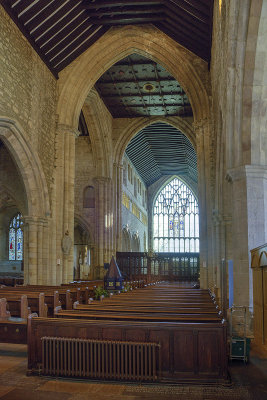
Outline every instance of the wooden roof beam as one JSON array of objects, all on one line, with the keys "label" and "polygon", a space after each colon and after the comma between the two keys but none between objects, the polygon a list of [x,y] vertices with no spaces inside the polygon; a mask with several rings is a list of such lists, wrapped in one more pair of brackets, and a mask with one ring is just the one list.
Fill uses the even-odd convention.
[{"label": "wooden roof beam", "polygon": [[186,48],[197,55],[204,60],[208,62],[209,62],[210,58],[210,52],[209,48],[205,49],[195,45],[195,43],[189,42],[187,37],[170,29],[168,24],[157,23],[156,26],[165,33]]},{"label": "wooden roof beam", "polygon": [[193,16],[182,9],[177,7],[177,6],[174,2],[167,0],[165,4],[166,5],[168,9],[172,11],[175,17],[178,16],[186,21],[190,24],[193,25],[201,30],[206,33],[209,34],[209,24],[202,21],[193,17]]},{"label": "wooden roof beam", "polygon": [[182,10],[187,13],[188,13],[198,20],[206,24],[210,23],[209,22],[209,16],[205,15],[194,7],[193,7],[190,5],[184,0],[168,0],[169,3],[173,3],[175,5],[181,10]]},{"label": "wooden roof beam", "polygon": [[71,54],[60,62],[60,63],[55,66],[55,69],[58,73],[62,70],[80,55],[85,51],[92,45],[103,35],[107,32],[109,28],[108,26],[104,26],[99,29],[94,35],[90,37],[80,46],[73,50]]},{"label": "wooden roof beam", "polygon": [[163,13],[165,9],[163,6],[152,6],[148,7],[141,7],[143,8],[137,7],[125,7],[112,10],[108,8],[103,8],[99,9],[96,11],[87,10],[90,17],[101,17],[106,15],[127,14],[136,14],[140,15],[145,14],[154,14]]},{"label": "wooden roof beam", "polygon": [[163,21],[165,17],[162,15],[152,15],[144,17],[137,17],[134,15],[122,15],[118,17],[103,18],[95,19],[93,19],[89,18],[90,23],[94,25],[110,25],[131,24],[136,24],[151,23],[159,21]]},{"label": "wooden roof beam", "polygon": [[13,20],[32,47],[34,49],[41,59],[46,65],[51,72],[55,77],[58,80],[58,76],[57,72],[47,58],[36,44],[35,42],[27,30],[18,18],[16,13],[10,8],[9,2],[7,0],[3,1],[2,0],[2,5],[12,20]]},{"label": "wooden roof beam", "polygon": [[140,0],[142,1],[134,0],[125,0],[121,1],[105,0],[96,0],[98,1],[92,3],[87,0],[83,0],[82,6],[85,8],[90,9],[99,9],[104,7],[108,7],[113,8],[127,6],[140,6],[153,5],[157,5],[162,4],[162,0]]}]

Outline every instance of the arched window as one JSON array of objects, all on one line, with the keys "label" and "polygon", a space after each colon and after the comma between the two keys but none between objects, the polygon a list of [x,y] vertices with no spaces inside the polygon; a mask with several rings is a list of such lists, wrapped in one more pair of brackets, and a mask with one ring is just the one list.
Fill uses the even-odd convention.
[{"label": "arched window", "polygon": [[181,253],[190,252],[199,252],[199,213],[197,200],[189,187],[178,178],[175,178],[162,189],[155,201],[153,216],[154,238],[154,251],[159,252],[177,252]]},{"label": "arched window", "polygon": [[18,212],[11,220],[9,227],[9,260],[12,261],[22,261],[23,259],[23,235],[22,226],[23,224],[22,219],[22,215]]}]

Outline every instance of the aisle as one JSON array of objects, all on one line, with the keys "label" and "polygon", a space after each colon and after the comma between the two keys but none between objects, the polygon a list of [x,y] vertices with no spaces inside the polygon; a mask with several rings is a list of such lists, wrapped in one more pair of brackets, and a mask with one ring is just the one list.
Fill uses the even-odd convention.
[{"label": "aisle", "polygon": [[201,400],[263,400],[267,399],[266,369],[267,365],[267,360],[262,360],[257,358],[253,358],[251,363],[245,367],[242,363],[236,363],[230,368],[234,384],[228,387],[198,386],[185,386],[124,384],[102,383],[59,379],[53,379],[45,377],[25,376],[27,361],[27,347],[24,345],[0,344],[0,396],[1,400],[85,400],[118,400],[122,399],[129,400]]}]

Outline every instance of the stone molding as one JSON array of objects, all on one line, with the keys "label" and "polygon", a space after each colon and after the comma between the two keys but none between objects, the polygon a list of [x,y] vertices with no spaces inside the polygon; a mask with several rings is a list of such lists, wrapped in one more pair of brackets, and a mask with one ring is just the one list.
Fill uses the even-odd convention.
[{"label": "stone molding", "polygon": [[49,196],[47,184],[41,161],[38,154],[31,146],[31,144],[26,134],[19,123],[16,120],[0,115],[0,136],[17,163],[26,190],[29,213],[32,215],[49,216],[51,211],[50,208]]},{"label": "stone molding", "polygon": [[241,166],[234,168],[228,170],[225,179],[229,182],[233,183],[232,182],[248,178],[254,178],[267,179],[267,167],[262,166],[258,165],[243,165],[245,166]]},{"label": "stone molding", "polygon": [[67,134],[67,133],[72,134],[76,137],[75,138],[79,137],[80,133],[81,132],[77,129],[71,126],[65,124],[59,123],[58,122],[56,130],[58,133],[62,133]]}]

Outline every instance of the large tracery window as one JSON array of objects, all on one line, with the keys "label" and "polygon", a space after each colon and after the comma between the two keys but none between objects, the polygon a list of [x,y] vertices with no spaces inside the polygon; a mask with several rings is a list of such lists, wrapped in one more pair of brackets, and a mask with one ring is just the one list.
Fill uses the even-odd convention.
[{"label": "large tracery window", "polygon": [[175,178],[162,189],[155,201],[153,216],[154,238],[154,251],[159,252],[176,252],[180,253],[199,252],[199,211],[197,201],[191,189],[183,182],[179,178]]},{"label": "large tracery window", "polygon": [[22,215],[18,212],[11,220],[9,227],[9,260],[12,261],[22,261],[23,259],[23,235],[22,226],[23,224],[22,219]]}]

